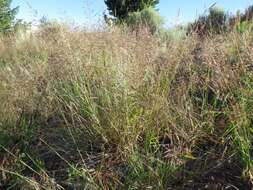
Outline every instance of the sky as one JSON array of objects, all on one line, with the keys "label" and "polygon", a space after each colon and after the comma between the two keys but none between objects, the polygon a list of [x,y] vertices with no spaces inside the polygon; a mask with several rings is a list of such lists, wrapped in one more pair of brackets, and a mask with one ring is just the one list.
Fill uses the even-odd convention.
[{"label": "sky", "polygon": [[[44,16],[50,19],[56,19],[61,21],[79,24],[95,24],[100,21],[102,21],[102,17],[103,13],[106,9],[106,7],[103,0],[13,0],[12,7],[20,6],[20,8],[17,17],[18,18],[29,22],[36,23],[40,18]],[[253,0],[161,0],[157,7],[160,13],[165,19],[165,25],[169,27],[175,25],[189,22],[194,20],[197,16],[201,14],[210,6],[215,3],[219,6],[223,7],[227,12],[235,13],[238,9],[243,10],[249,6],[249,5],[253,5]]]}]

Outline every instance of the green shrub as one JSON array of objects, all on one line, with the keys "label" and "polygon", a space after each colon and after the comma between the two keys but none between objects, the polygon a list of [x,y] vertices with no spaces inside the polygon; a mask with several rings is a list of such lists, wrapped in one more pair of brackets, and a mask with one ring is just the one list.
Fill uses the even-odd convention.
[{"label": "green shrub", "polygon": [[11,30],[15,25],[15,15],[17,14],[18,8],[18,7],[11,9],[11,0],[0,0],[0,31],[1,33],[4,32]]},{"label": "green shrub", "polygon": [[213,32],[218,33],[225,30],[226,26],[226,22],[227,16],[222,8],[218,7],[213,7],[215,8],[211,8],[209,14],[208,21],[209,29]]},{"label": "green shrub", "polygon": [[164,20],[163,19],[155,9],[151,7],[147,8],[145,8],[145,9],[139,12],[136,12],[129,14],[128,18],[126,21],[128,25],[135,28],[142,27],[147,27],[150,29],[151,33],[154,33],[161,29],[162,25],[164,22]]}]

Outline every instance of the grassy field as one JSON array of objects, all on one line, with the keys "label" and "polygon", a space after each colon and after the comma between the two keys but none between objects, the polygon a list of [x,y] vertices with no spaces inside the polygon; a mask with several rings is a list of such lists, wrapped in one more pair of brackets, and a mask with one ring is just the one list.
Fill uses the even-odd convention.
[{"label": "grassy field", "polygon": [[0,43],[0,189],[44,190],[121,189],[137,190],[166,189],[251,189],[253,180],[252,140],[253,134],[253,38],[251,32],[238,33],[233,31],[225,34],[202,38],[193,35],[163,40],[161,36],[153,36],[144,29],[134,32],[125,29],[113,28],[107,31],[88,32],[74,31],[63,25],[48,25],[40,28],[35,32],[20,36],[2,37]]}]

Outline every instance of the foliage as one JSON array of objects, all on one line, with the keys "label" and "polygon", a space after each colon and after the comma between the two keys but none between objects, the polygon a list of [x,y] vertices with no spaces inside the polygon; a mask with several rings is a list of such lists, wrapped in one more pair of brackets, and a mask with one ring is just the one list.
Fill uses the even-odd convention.
[{"label": "foliage", "polygon": [[126,23],[130,26],[134,28],[142,27],[148,27],[153,34],[159,30],[160,30],[163,23],[163,19],[155,9],[151,7],[150,7],[142,10],[142,11],[130,13],[126,21]]},{"label": "foliage", "polygon": [[209,13],[208,20],[208,22],[207,20],[209,27],[208,25],[209,30],[212,30],[210,31],[216,33],[220,33],[220,32],[225,30],[226,25],[226,21],[227,17],[223,9],[218,7],[213,7],[215,8],[211,8]]},{"label": "foliage", "polygon": [[18,7],[11,9],[11,4],[12,0],[0,0],[0,32],[5,32],[10,30],[14,27],[15,23],[15,15],[17,14],[18,8]]},{"label": "foliage", "polygon": [[211,9],[210,7],[208,14],[203,16],[200,16],[194,23],[189,25],[188,31],[191,32],[191,31],[195,32],[200,35],[217,34],[219,34],[227,30],[227,21],[228,17],[225,13],[223,9],[219,7],[212,7]]},{"label": "foliage", "polygon": [[109,13],[120,21],[122,21],[126,19],[130,13],[137,12],[149,7],[155,7],[159,2],[159,0],[105,0],[105,4],[107,5]]}]

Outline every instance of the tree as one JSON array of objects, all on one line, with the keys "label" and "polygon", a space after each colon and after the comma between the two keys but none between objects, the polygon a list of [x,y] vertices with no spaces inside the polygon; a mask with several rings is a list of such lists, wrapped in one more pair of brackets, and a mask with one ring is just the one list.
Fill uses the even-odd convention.
[{"label": "tree", "polygon": [[142,11],[144,9],[150,7],[155,7],[159,2],[159,0],[105,0],[105,4],[106,4],[110,15],[114,16],[115,17],[120,21],[124,21],[129,15],[130,13]]},{"label": "tree", "polygon": [[0,0],[0,33],[8,31],[14,27],[15,23],[15,17],[17,13],[18,9],[18,7],[12,9],[11,6],[11,4],[12,0]]}]

